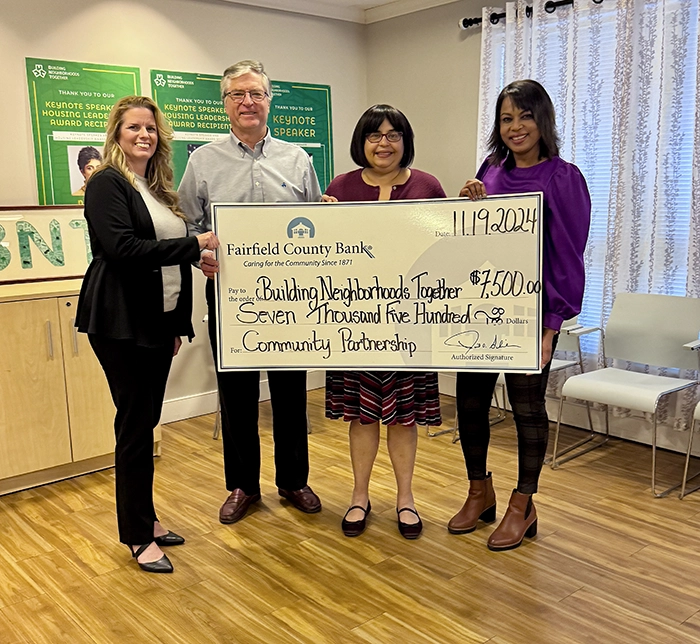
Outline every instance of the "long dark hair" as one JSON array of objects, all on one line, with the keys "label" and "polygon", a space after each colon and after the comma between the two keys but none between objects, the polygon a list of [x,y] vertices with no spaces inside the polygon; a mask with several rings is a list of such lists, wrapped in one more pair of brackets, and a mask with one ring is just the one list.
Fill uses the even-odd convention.
[{"label": "long dark hair", "polygon": [[503,102],[507,96],[518,109],[530,111],[540,132],[539,153],[540,158],[550,159],[559,154],[559,139],[556,127],[554,107],[548,94],[542,85],[536,81],[529,79],[514,82],[506,86],[499,95],[496,106],[493,128],[488,143],[489,151],[488,160],[491,165],[499,165],[505,161],[505,167],[512,168],[515,164],[514,160],[500,134],[500,115]]},{"label": "long dark hair", "polygon": [[402,112],[392,106],[384,104],[377,104],[367,109],[360,118],[355,127],[351,140],[350,152],[353,160],[357,165],[364,168],[371,167],[364,152],[365,139],[368,134],[377,131],[386,118],[396,131],[402,132],[403,136],[404,153],[399,165],[403,168],[410,166],[414,158],[415,153],[414,146],[414,133],[408,120]]}]

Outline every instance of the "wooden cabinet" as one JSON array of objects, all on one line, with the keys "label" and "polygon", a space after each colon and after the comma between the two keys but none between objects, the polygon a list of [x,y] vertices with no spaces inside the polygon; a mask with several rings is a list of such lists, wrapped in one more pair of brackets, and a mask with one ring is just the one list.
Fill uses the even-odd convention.
[{"label": "wooden cabinet", "polygon": [[115,443],[113,426],[115,410],[104,373],[90,345],[86,334],[78,333],[74,323],[78,297],[59,297],[57,301],[61,327],[61,337],[66,386],[66,396],[70,426],[70,437],[73,461],[79,461],[112,453]]},{"label": "wooden cabinet", "polygon": [[[113,466],[114,438],[114,408],[106,379],[85,334],[77,333],[73,325],[81,280],[65,280],[30,284],[0,285],[0,494],[6,493]],[[155,433],[154,453],[159,454],[161,432],[158,426]]]},{"label": "wooden cabinet", "polygon": [[60,324],[56,299],[39,299],[34,301],[0,303],[0,331],[2,339],[2,356],[0,363],[0,478],[6,478],[71,462],[72,458],[66,401],[66,394]]}]

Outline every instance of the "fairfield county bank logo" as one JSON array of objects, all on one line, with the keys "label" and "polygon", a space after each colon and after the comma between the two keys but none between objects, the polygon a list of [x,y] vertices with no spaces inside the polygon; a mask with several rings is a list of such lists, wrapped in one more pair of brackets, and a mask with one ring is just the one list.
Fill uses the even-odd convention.
[{"label": "fairfield county bank logo", "polygon": [[43,69],[43,65],[37,63],[32,71],[33,75],[37,78],[41,77],[41,79],[45,77],[47,72]]},{"label": "fairfield county bank logo", "polygon": [[315,235],[315,226],[310,220],[304,217],[299,217],[290,221],[287,227],[287,237],[291,239],[294,238],[300,239],[313,238]]},{"label": "fairfield county bank logo", "polygon": [[166,85],[166,81],[162,74],[161,73],[157,73],[155,78],[153,82],[156,86],[160,87],[164,87]]}]

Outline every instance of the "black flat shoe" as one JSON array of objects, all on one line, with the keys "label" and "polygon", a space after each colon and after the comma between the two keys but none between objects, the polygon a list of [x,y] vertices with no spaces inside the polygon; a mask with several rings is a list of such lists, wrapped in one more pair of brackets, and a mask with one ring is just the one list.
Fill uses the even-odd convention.
[{"label": "black flat shoe", "polygon": [[[355,537],[361,535],[365,530],[367,517],[371,510],[371,504],[368,499],[367,508],[357,505],[351,506],[346,513],[341,523],[342,530],[345,536],[350,537]],[[350,512],[355,509],[363,510],[364,514],[362,519],[355,521],[348,521],[346,518]]]},{"label": "black flat shoe", "polygon": [[[417,511],[408,507],[397,509],[398,527],[399,531],[404,538],[409,539],[415,539],[419,537],[423,529],[423,525]],[[400,513],[406,511],[410,512],[418,516],[418,521],[416,523],[410,524],[402,522],[400,518]]]},{"label": "black flat shoe", "polygon": [[168,533],[164,535],[154,537],[154,541],[159,547],[181,545],[185,543],[185,538],[169,530]]},{"label": "black flat shoe", "polygon": [[137,562],[140,568],[146,572],[155,573],[172,573],[174,570],[172,564],[166,555],[163,555],[158,561],[142,563],[138,561],[138,557],[147,549],[150,543],[142,545],[134,552],[131,546],[128,546],[132,553],[132,556]]}]

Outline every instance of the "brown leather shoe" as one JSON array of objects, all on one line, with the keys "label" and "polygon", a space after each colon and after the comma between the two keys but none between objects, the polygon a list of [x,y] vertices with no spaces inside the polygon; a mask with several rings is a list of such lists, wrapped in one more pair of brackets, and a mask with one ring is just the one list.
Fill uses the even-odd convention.
[{"label": "brown leather shoe", "polygon": [[478,519],[488,523],[495,521],[496,515],[496,499],[493,487],[491,473],[489,472],[485,480],[470,480],[470,486],[468,496],[462,508],[448,523],[448,531],[453,534],[465,534],[476,530]]},{"label": "brown leather shoe", "polygon": [[308,513],[316,513],[320,511],[322,507],[320,499],[308,485],[298,490],[289,491],[278,488],[279,495],[291,502],[294,507],[303,512]]},{"label": "brown leather shoe", "polygon": [[495,551],[501,551],[516,548],[521,545],[524,537],[535,537],[537,532],[537,514],[531,495],[523,494],[513,490],[507,510],[500,524],[488,539],[488,549]]},{"label": "brown leather shoe", "polygon": [[220,522],[224,524],[231,524],[236,522],[243,518],[251,505],[261,499],[260,493],[252,495],[246,495],[242,489],[236,488],[229,496],[220,509],[219,518]]}]

